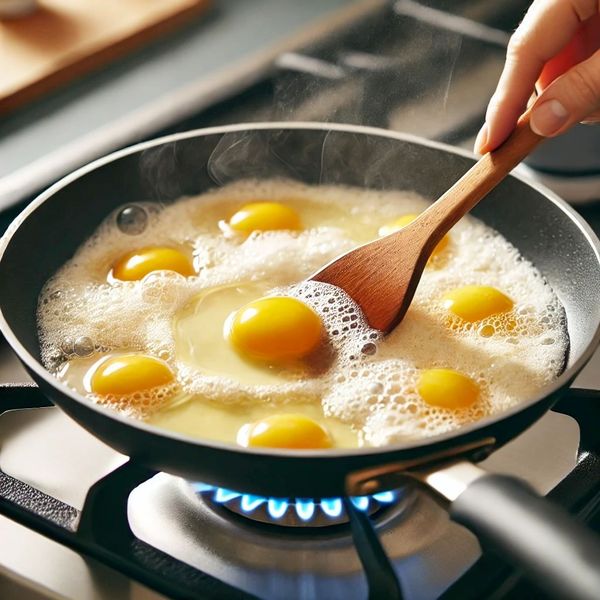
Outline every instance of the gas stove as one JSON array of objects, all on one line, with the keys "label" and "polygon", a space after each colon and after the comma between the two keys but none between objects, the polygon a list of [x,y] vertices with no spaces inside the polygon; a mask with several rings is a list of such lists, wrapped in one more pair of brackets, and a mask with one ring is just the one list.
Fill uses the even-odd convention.
[{"label": "gas stove", "polygon": [[[483,554],[475,536],[449,520],[445,510],[431,497],[410,484],[398,490],[355,498],[267,498],[151,472],[104,445],[47,402],[35,388],[0,387],[3,413],[0,417],[0,530],[4,542],[0,547],[0,590],[2,597],[155,598],[155,592],[177,598],[366,598],[386,566],[376,562],[365,569],[357,551],[352,529],[352,511],[370,515],[405,598],[472,598],[495,594],[500,586],[507,589],[498,598],[531,591],[513,570],[492,554]],[[487,470],[524,477],[540,494],[547,494],[586,520],[594,519],[600,498],[598,486],[600,437],[596,427],[600,394],[580,393],[552,411],[522,435],[483,462]]]},{"label": "gas stove", "polygon": [[[406,599],[542,596],[496,555],[482,550],[474,535],[451,521],[437,500],[412,486],[369,497],[345,498],[265,498],[152,472],[105,446],[48,403],[34,387],[0,387],[0,598],[253,598],[366,598],[392,570]],[[291,43],[268,48],[229,71],[229,77],[192,84],[96,135],[89,135],[47,159],[19,172],[19,180],[28,194],[86,158],[140,139],[186,129],[244,121],[279,120],[341,121],[395,129],[470,148],[501,69],[507,39],[529,2],[518,0],[496,3],[468,1],[367,0],[344,7],[299,32]],[[600,392],[576,392],[523,434],[483,462],[488,470],[519,476],[595,528],[600,530],[600,432],[594,425],[600,417]],[[571,201],[593,200],[598,167],[589,160],[584,172],[557,169],[553,153],[535,157],[525,170],[529,176],[543,178]],[[0,342],[0,382],[28,381],[27,376],[5,344]],[[369,544],[357,533],[362,516],[371,518],[387,556],[369,555]],[[600,391],[600,356],[598,352],[574,384]],[[13,189],[3,197],[18,204],[0,214],[0,223],[7,223],[27,198],[15,196]],[[596,230],[600,232],[600,207],[590,204],[580,208]]]}]

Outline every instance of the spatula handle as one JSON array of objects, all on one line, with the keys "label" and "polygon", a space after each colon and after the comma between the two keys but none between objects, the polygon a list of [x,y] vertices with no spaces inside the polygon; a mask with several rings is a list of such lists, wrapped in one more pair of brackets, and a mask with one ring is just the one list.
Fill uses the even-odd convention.
[{"label": "spatula handle", "polygon": [[515,129],[506,141],[494,151],[486,154],[434,203],[418,219],[422,227],[423,234],[430,238],[431,251],[439,241],[462,216],[468,212],[517,166],[544,138],[533,132],[530,126],[530,111],[527,111],[520,119]]}]

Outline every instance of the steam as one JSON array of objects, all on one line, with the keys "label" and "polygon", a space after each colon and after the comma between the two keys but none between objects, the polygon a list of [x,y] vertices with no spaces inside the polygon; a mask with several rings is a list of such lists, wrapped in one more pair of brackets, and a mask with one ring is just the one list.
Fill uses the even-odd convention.
[{"label": "steam", "polygon": [[446,111],[447,109],[448,99],[452,82],[452,80],[456,67],[462,45],[462,38],[459,38],[457,46],[453,53],[453,59],[449,70],[448,75],[447,83],[445,87],[445,91],[443,97],[443,110]]},{"label": "steam", "polygon": [[180,179],[179,174],[181,167],[178,163],[177,142],[170,142],[149,148],[141,153],[139,167],[142,178],[142,183],[144,191],[148,200],[158,200],[173,199],[182,195],[182,191],[179,183]]},{"label": "steam", "polygon": [[[489,74],[490,94],[496,79],[493,60],[498,41],[487,28],[475,27],[470,20],[446,15],[445,21],[432,9],[421,11],[415,1],[402,0],[369,16],[338,35],[333,45],[283,55],[279,58],[274,78],[271,118],[281,120],[335,122],[381,127],[436,139],[449,140],[468,123],[477,121],[489,95],[486,89],[487,81],[476,67],[482,65]],[[404,163],[406,169],[419,169],[419,161],[411,157],[414,147],[391,140],[337,131],[283,129],[233,131],[223,135],[210,155],[207,165],[208,177],[219,187],[243,179],[290,179],[312,184],[340,184],[379,189],[407,189],[418,177],[404,178],[396,166]],[[179,156],[174,143],[149,149],[141,156],[141,167],[150,199],[174,198],[188,191],[181,176],[183,156]],[[484,40],[491,45],[491,56],[479,56],[487,51]],[[471,63],[475,51],[477,64]]]},{"label": "steam", "polygon": [[248,178],[257,179],[284,177],[289,177],[290,166],[289,159],[284,159],[277,150],[277,141],[281,142],[282,132],[249,130],[240,132],[234,132],[223,135],[211,155],[208,162],[208,174],[214,182],[221,186],[236,180]]},{"label": "steam", "polygon": [[209,159],[207,167],[210,178],[220,186],[242,179],[291,179],[315,183],[319,181],[318,166],[323,144],[323,132],[317,131],[279,129],[251,130],[228,133],[222,136]]},{"label": "steam", "polygon": [[215,148],[208,162],[208,171],[211,178],[217,185],[222,186],[244,179],[284,179],[324,185],[351,185],[359,187],[384,190],[404,188],[402,175],[397,168],[415,150],[395,140],[343,131],[305,128],[307,129],[284,129],[250,130],[225,134]]}]

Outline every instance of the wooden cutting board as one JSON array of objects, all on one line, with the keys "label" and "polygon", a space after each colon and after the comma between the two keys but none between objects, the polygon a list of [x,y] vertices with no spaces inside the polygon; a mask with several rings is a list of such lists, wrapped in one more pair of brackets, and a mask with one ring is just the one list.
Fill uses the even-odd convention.
[{"label": "wooden cutting board", "polygon": [[10,20],[0,20],[0,114],[4,114],[76,77],[101,66],[152,39],[190,21],[208,8],[211,0],[40,0],[37,11],[27,16]]}]

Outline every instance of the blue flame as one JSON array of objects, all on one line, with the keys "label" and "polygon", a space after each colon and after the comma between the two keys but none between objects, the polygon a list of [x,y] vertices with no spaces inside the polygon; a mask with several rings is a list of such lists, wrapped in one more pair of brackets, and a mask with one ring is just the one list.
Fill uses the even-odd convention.
[{"label": "blue flame", "polygon": [[302,500],[298,499],[295,503],[295,509],[298,517],[304,521],[310,521],[314,514],[316,505],[314,501],[310,500]]},{"label": "blue flame", "polygon": [[395,492],[391,491],[384,491],[386,492],[381,492],[373,495],[372,497],[378,502],[384,504],[389,504],[394,502],[397,496]]},{"label": "blue flame", "polygon": [[355,507],[362,511],[367,511],[369,507],[370,503],[370,498],[367,496],[361,496],[357,497],[352,497],[351,500]]},{"label": "blue flame", "polygon": [[275,520],[279,520],[284,516],[288,509],[289,503],[286,499],[269,498],[268,503],[267,510],[269,515]]},{"label": "blue flame", "polygon": [[193,486],[196,492],[201,493],[215,489],[214,486],[207,484],[199,482],[198,483],[194,483]]},{"label": "blue flame", "polygon": [[268,500],[264,497],[252,495],[244,494],[241,500],[241,509],[245,512],[251,512],[263,503]]},{"label": "blue flame", "polygon": [[[224,504],[240,498],[240,509],[246,513],[251,513],[265,503],[268,515],[275,521],[282,519],[290,508],[294,510],[298,518],[306,522],[313,518],[317,510],[321,511],[332,519],[340,517],[343,511],[342,498],[328,498],[317,501],[309,499],[299,499],[293,500],[281,498],[269,498],[262,496],[240,493],[202,483],[194,483],[195,492],[204,493],[212,492],[213,501],[220,504]],[[351,501],[357,509],[367,512],[373,500],[381,505],[395,502],[399,494],[395,491],[386,491],[369,496],[362,496],[352,497]]]},{"label": "blue flame", "polygon": [[240,493],[228,490],[224,488],[213,488],[216,490],[214,496],[214,501],[218,503],[225,503],[230,501],[240,496]]},{"label": "blue flame", "polygon": [[342,513],[343,507],[342,500],[339,498],[333,498],[329,499],[325,499],[321,500],[320,506],[323,512],[327,515],[333,518],[339,517]]}]

